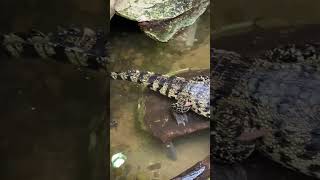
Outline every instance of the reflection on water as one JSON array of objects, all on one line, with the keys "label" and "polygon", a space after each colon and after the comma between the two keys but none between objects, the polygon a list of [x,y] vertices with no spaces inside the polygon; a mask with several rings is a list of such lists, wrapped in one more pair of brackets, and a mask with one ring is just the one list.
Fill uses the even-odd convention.
[{"label": "reflection on water", "polygon": [[[177,175],[195,163],[201,160],[209,154],[209,132],[196,133],[173,141],[176,148],[177,154],[177,160],[175,161],[168,159],[161,141],[153,137],[147,132],[142,130],[139,123],[137,123],[137,108],[139,100],[143,95],[140,87],[129,82],[111,81],[111,118],[119,123],[116,128],[111,129],[111,155],[119,152],[123,152],[127,156],[127,160],[121,169],[116,169],[111,167],[111,178],[136,179],[150,179],[151,176],[155,179],[168,179]],[[149,38],[141,32],[112,32],[112,58],[113,62],[112,69],[118,71],[122,70],[135,69],[152,71],[162,73],[167,73],[190,67],[197,68],[209,68],[209,50],[210,46],[209,29],[209,17],[207,12],[198,21],[196,34],[195,36],[196,40],[192,47],[185,47],[183,42],[177,40],[173,40],[168,43],[159,43]]]}]

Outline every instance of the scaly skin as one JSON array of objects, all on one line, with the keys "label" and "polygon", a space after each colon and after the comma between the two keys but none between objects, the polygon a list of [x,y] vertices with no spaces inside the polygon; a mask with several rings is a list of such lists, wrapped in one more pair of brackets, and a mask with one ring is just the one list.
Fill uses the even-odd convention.
[{"label": "scaly skin", "polygon": [[[101,70],[106,71],[108,62],[107,49],[107,45],[102,32],[96,32],[88,28],[79,29],[74,27],[68,28],[60,28],[57,32],[46,35],[38,31],[34,30],[28,33],[12,33],[1,36],[0,41],[1,45],[1,50],[3,50],[9,55],[16,58],[23,57],[33,57],[45,59],[51,58],[61,62],[74,64],[80,67],[84,67],[95,70]],[[151,76],[149,80],[155,90],[158,88],[159,92],[171,98],[175,98],[178,102],[173,104],[173,109],[177,112],[181,114],[191,110],[210,119],[209,100],[209,77],[195,77],[194,80],[185,80],[179,77],[171,78],[159,75],[159,79],[152,79],[156,76]],[[182,116],[182,123],[184,124],[187,119]],[[135,74],[132,71],[130,75],[133,79]],[[147,77],[150,74],[141,74]],[[186,83],[181,84],[180,80]]]},{"label": "scaly skin", "polygon": [[137,70],[122,72],[112,72],[110,76],[114,79],[126,80],[141,84],[143,84],[148,87],[152,90],[158,92],[163,95],[174,99],[178,101],[173,104],[173,109],[179,113],[184,113],[190,110],[200,115],[210,119],[210,104],[209,99],[210,95],[209,86],[209,78],[204,76],[200,77],[196,77],[191,80],[187,80],[181,77],[173,76],[168,76],[154,73],[150,72],[141,72]]},{"label": "scaly skin", "polygon": [[[260,151],[273,160],[287,167],[311,176],[320,178],[320,64],[317,63],[319,51],[312,51],[320,48],[313,45],[306,50],[307,45],[301,46],[295,46],[297,49],[292,50],[292,45],[281,47],[268,51],[262,55],[255,58],[244,58],[236,53],[219,50],[215,50],[211,59],[214,69],[212,76],[212,89],[213,120],[212,137],[213,143],[212,154],[216,160],[230,163],[240,161],[247,157],[256,149]],[[253,138],[243,136],[250,133]],[[262,136],[264,136],[260,139],[254,139]]]},{"label": "scaly skin", "polygon": [[48,34],[45,34],[39,31],[35,30],[25,33],[15,33],[5,34],[0,36],[0,49],[6,52],[9,56],[17,58],[22,57],[32,57],[46,59],[50,58],[60,62],[74,64],[78,66],[96,70],[105,70],[108,62],[107,51],[107,42],[105,41],[103,32],[99,31],[95,32],[94,30],[87,28],[82,28],[71,27],[67,28],[59,28],[57,32]]}]

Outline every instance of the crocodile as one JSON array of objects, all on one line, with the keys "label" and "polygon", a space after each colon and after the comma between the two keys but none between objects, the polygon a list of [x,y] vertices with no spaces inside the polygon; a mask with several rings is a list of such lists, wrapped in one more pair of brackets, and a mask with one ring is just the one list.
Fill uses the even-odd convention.
[{"label": "crocodile", "polygon": [[[105,37],[102,31],[95,31],[86,27],[82,29],[73,26],[66,28],[59,27],[57,32],[45,34],[37,30],[32,30],[26,33],[11,33],[0,36],[0,49],[10,56],[15,58],[24,57],[31,57],[45,59],[54,59],[59,62],[68,63],[75,65],[79,67],[84,67],[93,70],[107,72],[108,60],[108,42],[103,38]],[[166,77],[168,76],[147,72],[145,73],[137,71],[129,71],[125,73],[119,73],[120,80],[127,75],[131,77],[126,80],[144,83],[141,81],[149,81],[145,85],[151,86],[153,90],[157,91],[161,94],[177,100],[177,102],[171,105],[178,123],[184,125],[188,118],[184,113],[189,111],[190,109],[200,115],[210,118],[209,93],[209,77],[201,76],[196,77],[191,80],[187,80],[180,77]],[[111,72],[111,77],[115,77],[117,72]],[[139,73],[142,78],[150,78],[148,79],[139,79]],[[134,78],[138,78],[138,80],[133,80]]]},{"label": "crocodile", "polygon": [[25,57],[46,59],[50,58],[63,63],[70,63],[82,67],[99,71],[105,71],[108,63],[108,41],[104,38],[106,37],[103,31],[99,29],[95,30],[85,27],[81,28],[73,26],[67,27],[59,27],[56,32],[46,34],[34,29],[27,32],[18,32],[0,35],[0,49],[10,56],[16,58]]},{"label": "crocodile", "polygon": [[188,120],[186,112],[192,111],[206,118],[206,119],[210,119],[210,78],[207,76],[196,76],[189,80],[181,77],[164,75],[146,71],[144,72],[137,70],[130,70],[122,72],[111,72],[111,78],[118,80],[125,80],[145,85],[147,87],[152,90],[157,92],[160,94],[177,101],[171,105],[172,111],[177,121],[178,125],[184,125]]},{"label": "crocodile", "polygon": [[211,48],[211,90],[210,103],[212,107],[211,134],[211,154],[214,162],[229,163],[235,163],[243,161],[256,150],[276,162],[286,167],[313,177],[320,178],[320,74],[319,53],[320,45],[315,43],[307,43],[300,45],[290,44],[259,52],[254,55],[243,56],[236,52]]},{"label": "crocodile", "polygon": [[[124,72],[112,72],[111,77],[115,79],[127,80],[143,84],[156,92],[178,101],[172,105],[178,124],[185,124],[187,119],[184,115],[189,110],[210,119],[210,108],[213,115],[211,121],[211,144],[215,144],[211,148],[211,154],[214,160],[226,163],[240,162],[250,156],[253,151],[257,150],[273,160],[289,168],[320,179],[320,91],[319,53],[320,45],[313,43],[300,45],[293,44],[282,46],[266,51],[258,57],[244,57],[235,52],[215,49],[211,49],[211,80],[207,77],[199,77],[189,80],[179,77],[162,75],[149,72],[132,71]],[[101,34],[89,29],[68,28],[60,30],[56,33],[47,35],[35,30],[28,33],[11,33],[0,37],[1,49],[11,56],[16,57],[31,57],[52,58],[58,61],[71,63],[79,66],[97,70],[106,70],[107,58],[105,54],[106,44]],[[209,96],[211,90],[210,103]]]}]

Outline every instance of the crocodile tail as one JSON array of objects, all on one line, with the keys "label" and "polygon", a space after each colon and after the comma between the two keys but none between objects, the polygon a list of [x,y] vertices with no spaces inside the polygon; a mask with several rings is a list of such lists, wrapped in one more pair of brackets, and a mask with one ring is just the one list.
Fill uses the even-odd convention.
[{"label": "crocodile tail", "polygon": [[88,28],[78,29],[80,28],[60,28],[55,33],[45,34],[36,30],[32,30],[28,32],[20,32],[5,34],[0,36],[0,49],[10,57],[19,58],[32,58],[53,59],[58,62],[73,64],[82,67],[84,67],[95,70],[105,70],[108,62],[108,54],[106,46],[106,41],[102,32],[97,32]]},{"label": "crocodile tail", "polygon": [[120,80],[124,80],[137,83],[142,84],[154,91],[158,92],[161,94],[171,98],[176,98],[178,93],[179,93],[186,84],[187,80],[181,77],[164,75],[151,72],[135,70],[128,70],[130,71],[120,72],[111,72],[110,76],[111,76],[112,79]]}]

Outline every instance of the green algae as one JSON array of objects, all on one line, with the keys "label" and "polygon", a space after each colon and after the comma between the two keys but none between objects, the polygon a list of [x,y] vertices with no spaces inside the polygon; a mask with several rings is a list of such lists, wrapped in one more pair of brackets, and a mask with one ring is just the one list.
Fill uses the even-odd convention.
[{"label": "green algae", "polygon": [[189,26],[193,25],[197,20],[206,10],[209,5],[210,1],[208,0],[125,0],[118,4],[115,8],[116,13],[121,16],[134,21],[140,22],[140,26],[143,31],[151,38],[161,42],[167,42],[175,36],[178,32],[182,31]]}]

